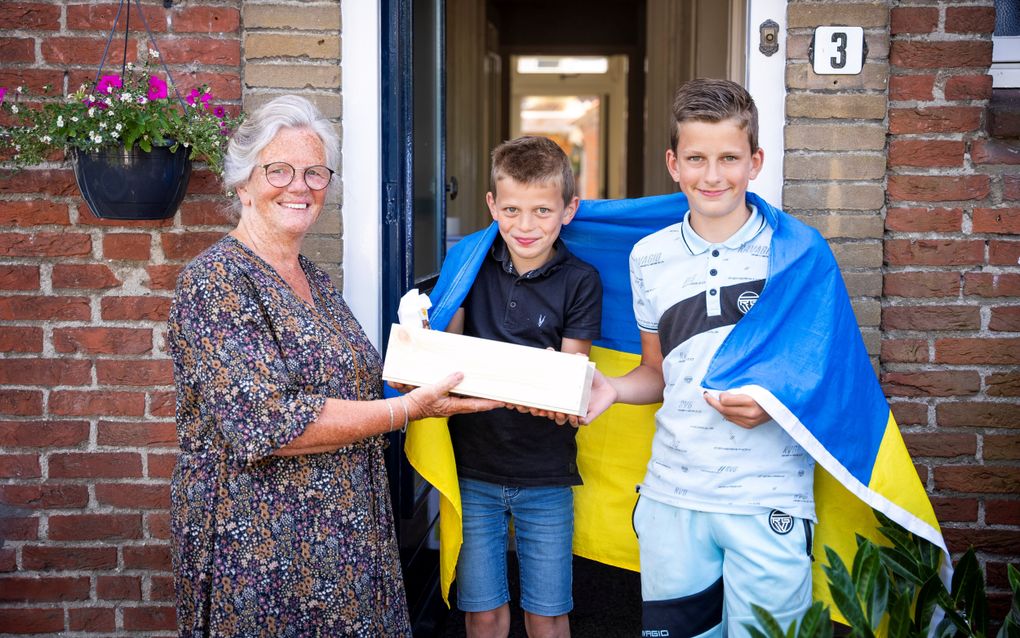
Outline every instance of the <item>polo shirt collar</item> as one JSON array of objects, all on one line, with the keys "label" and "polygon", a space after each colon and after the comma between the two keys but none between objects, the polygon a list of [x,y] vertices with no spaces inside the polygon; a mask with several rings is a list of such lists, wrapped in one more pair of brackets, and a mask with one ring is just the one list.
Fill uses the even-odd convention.
[{"label": "polo shirt collar", "polygon": [[749,204],[750,216],[743,226],[730,237],[720,244],[712,244],[696,233],[690,223],[690,209],[685,215],[682,223],[681,232],[685,243],[692,255],[700,255],[714,245],[722,245],[729,249],[736,249],[755,238],[767,224],[765,218],[753,204]]},{"label": "polo shirt collar", "polygon": [[497,235],[490,251],[490,256],[499,262],[503,271],[509,274],[530,279],[546,275],[555,269],[566,260],[570,253],[561,238],[557,237],[554,243],[555,252],[550,260],[538,268],[526,273],[518,273],[513,264],[509,250],[501,235]]}]

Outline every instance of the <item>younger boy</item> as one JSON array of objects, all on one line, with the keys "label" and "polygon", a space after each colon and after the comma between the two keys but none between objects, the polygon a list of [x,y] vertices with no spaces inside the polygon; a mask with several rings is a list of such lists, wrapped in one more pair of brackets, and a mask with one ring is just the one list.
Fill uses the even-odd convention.
[{"label": "younger boy", "polygon": [[724,80],[697,80],[683,84],[674,97],[671,147],[666,152],[667,170],[686,196],[689,207],[680,222],[644,238],[635,245],[630,258],[634,310],[642,341],[642,363],[624,377],[596,378],[588,421],[614,402],[641,404],[664,402],[657,414],[652,452],[633,517],[640,550],[644,636],[746,636],[745,622],[754,624],[751,603],[767,608],[785,628],[811,605],[811,523],[814,519],[813,460],[751,397],[723,392],[717,399],[703,392],[701,383],[717,349],[765,288],[773,229],[760,211],[745,202],[749,181],[758,176],[764,157],[757,143],[757,112],[751,96],[739,85]]},{"label": "younger boy", "polygon": [[[457,597],[469,637],[507,637],[510,621],[506,558],[510,522],[512,518],[520,569],[521,595],[527,631],[530,637],[569,637],[568,613],[572,608],[573,485],[582,484],[576,463],[575,428],[558,426],[547,419],[505,408],[488,412],[450,417],[449,426],[457,464],[463,512],[463,543],[457,565]],[[471,289],[446,330],[484,338],[587,355],[592,341],[600,336],[602,290],[598,272],[571,254],[559,238],[561,226],[570,222],[578,205],[570,163],[563,151],[551,140],[540,137],[523,137],[502,144],[493,151],[490,189],[485,199],[499,231]]]}]

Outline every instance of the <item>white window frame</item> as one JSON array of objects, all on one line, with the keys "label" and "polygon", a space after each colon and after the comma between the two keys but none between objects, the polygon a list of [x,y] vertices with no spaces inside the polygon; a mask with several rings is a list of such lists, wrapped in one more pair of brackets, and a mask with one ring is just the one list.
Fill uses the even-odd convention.
[{"label": "white window frame", "polygon": [[993,88],[1015,88],[1020,87],[1020,36],[993,36],[992,66],[990,70],[993,80]]}]

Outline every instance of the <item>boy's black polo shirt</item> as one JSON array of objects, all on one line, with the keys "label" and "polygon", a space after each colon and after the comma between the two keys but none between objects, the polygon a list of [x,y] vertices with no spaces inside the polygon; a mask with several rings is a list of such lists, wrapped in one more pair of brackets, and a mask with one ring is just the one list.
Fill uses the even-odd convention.
[{"label": "boy's black polo shirt", "polygon": [[[463,304],[465,311],[464,331],[466,335],[536,347],[560,350],[563,338],[596,339],[600,337],[602,288],[598,273],[592,266],[573,256],[559,238],[555,244],[556,252],[547,264],[523,275],[516,273],[504,240],[497,236]],[[569,425],[560,426],[550,419],[501,408],[493,411],[449,417],[450,431],[460,476],[500,484],[525,487],[582,484],[576,463],[575,429]]]}]

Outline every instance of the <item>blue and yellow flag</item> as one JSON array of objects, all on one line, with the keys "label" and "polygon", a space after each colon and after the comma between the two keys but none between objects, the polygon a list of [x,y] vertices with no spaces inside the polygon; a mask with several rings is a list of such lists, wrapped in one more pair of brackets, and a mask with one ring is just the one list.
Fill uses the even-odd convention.
[{"label": "blue and yellow flag", "polygon": [[[712,360],[703,385],[711,389],[737,391],[752,396],[816,461],[815,491],[818,522],[815,538],[815,556],[824,557],[824,546],[832,547],[851,565],[856,549],[855,533],[882,542],[871,508],[877,509],[908,530],[938,545],[945,553],[942,578],[947,581],[951,563],[934,512],[908,454],[865,349],[839,269],[826,241],[814,230],[749,192],[747,202],[759,208],[773,229],[769,273],[766,285],[754,307],[734,327]],[[576,487],[574,554],[634,571],[639,569],[637,541],[631,528],[631,515],[650,454],[656,406],[615,406],[578,433],[578,465],[585,485]],[[682,193],[626,200],[583,201],[573,222],[560,234],[572,252],[600,270],[604,291],[602,338],[594,344],[591,357],[606,375],[622,375],[640,363],[640,337],[633,314],[628,267],[630,248],[642,237],[681,220],[688,207]],[[446,602],[462,540],[460,498],[450,437],[443,419],[418,422],[409,427],[405,451],[414,468],[440,491],[440,563],[442,591]],[[432,296],[434,305],[431,319],[434,329],[444,329],[466,295],[497,232],[495,225],[461,240],[449,253]],[[814,577],[816,599],[832,603],[819,559]]]}]

